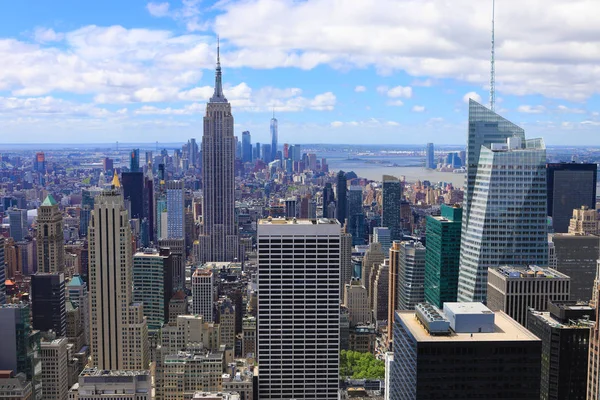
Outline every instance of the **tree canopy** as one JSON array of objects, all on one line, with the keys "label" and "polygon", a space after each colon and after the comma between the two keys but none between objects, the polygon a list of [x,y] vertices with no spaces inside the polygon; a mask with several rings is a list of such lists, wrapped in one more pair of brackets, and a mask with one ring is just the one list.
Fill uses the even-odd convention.
[{"label": "tree canopy", "polygon": [[370,353],[363,353],[355,351],[346,350],[342,350],[340,356],[340,374],[342,379],[348,378],[357,379],[383,379],[385,376],[385,364],[383,360],[378,360]]}]

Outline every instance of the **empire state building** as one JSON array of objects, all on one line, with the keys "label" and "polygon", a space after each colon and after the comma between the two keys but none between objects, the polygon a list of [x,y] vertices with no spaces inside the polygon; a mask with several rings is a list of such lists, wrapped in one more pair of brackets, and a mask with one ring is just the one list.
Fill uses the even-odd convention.
[{"label": "empire state building", "polygon": [[223,93],[220,60],[218,46],[217,51],[217,61],[214,93],[207,105],[204,121],[202,148],[203,206],[203,231],[199,238],[197,260],[201,262],[216,261],[233,261],[238,256],[239,242],[237,228],[235,221],[234,172],[236,141],[234,134],[234,121],[230,105]]}]

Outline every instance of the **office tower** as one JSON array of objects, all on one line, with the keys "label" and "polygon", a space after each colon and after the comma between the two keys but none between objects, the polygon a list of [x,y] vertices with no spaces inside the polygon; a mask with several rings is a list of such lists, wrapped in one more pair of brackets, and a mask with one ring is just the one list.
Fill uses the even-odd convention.
[{"label": "office tower", "polygon": [[33,329],[44,331],[48,331],[52,330],[58,337],[66,335],[66,295],[65,278],[64,273],[38,273],[31,276],[31,305]]},{"label": "office tower", "polygon": [[[258,381],[258,399],[338,399],[340,328],[340,223],[333,219],[295,220],[270,219],[258,221],[257,233],[258,267],[258,363],[260,367]],[[293,258],[287,257],[293,251]]]},{"label": "office tower", "polygon": [[46,340],[42,340],[40,345],[41,361],[41,370],[43,398],[50,400],[67,400],[69,388],[69,362],[68,339],[59,337]]},{"label": "office tower", "polygon": [[148,228],[148,242],[155,242],[155,237],[154,233],[155,227],[155,218],[156,214],[154,206],[155,206],[154,195],[154,177],[152,173],[152,169],[150,167],[147,174],[144,179],[143,204],[143,213],[142,211],[143,218],[147,220]]},{"label": "office tower", "polygon": [[252,162],[252,152],[253,150],[251,142],[251,135],[249,131],[244,131],[242,134],[242,160],[244,163],[248,162]]},{"label": "office tower", "polygon": [[5,257],[5,238],[0,235],[0,305],[5,304],[6,302],[6,290],[5,283],[7,276],[7,267]]},{"label": "office tower", "polygon": [[275,117],[273,112],[273,116],[270,122],[271,145],[271,155],[270,159],[275,161],[277,152],[278,146],[278,121]]},{"label": "office tower", "polygon": [[308,194],[306,195],[301,197],[300,201],[299,212],[299,218],[304,218],[302,219],[310,218],[314,218],[317,216],[313,217],[309,216],[309,205],[311,202],[311,196],[312,195]]},{"label": "office tower", "polygon": [[33,381],[33,389],[36,396],[41,396],[41,370],[39,350],[40,342],[40,332],[32,329],[30,322],[30,309],[28,305],[24,303],[17,304],[8,304],[0,305],[0,347],[0,370],[9,371],[13,371],[17,374],[22,373],[26,375],[28,380]]},{"label": "office tower", "polygon": [[38,209],[36,241],[37,253],[37,272],[55,273],[63,271],[65,266],[64,251],[63,226],[63,219],[58,204],[52,196],[48,195],[44,201]]},{"label": "office tower", "polygon": [[387,259],[379,265],[374,274],[375,276],[372,294],[373,303],[372,305],[374,321],[382,321],[386,320],[388,316],[389,278],[389,259]]},{"label": "office tower", "polygon": [[28,235],[27,214],[27,210],[23,209],[19,209],[13,208],[8,211],[10,230],[11,237],[17,242],[22,240]]},{"label": "office tower", "polygon": [[426,163],[425,167],[429,169],[435,169],[436,167],[435,159],[434,154],[434,144],[432,143],[427,143],[426,150]]},{"label": "office tower", "polygon": [[[361,282],[363,282],[368,289],[369,287],[369,282],[371,282],[372,276],[374,274],[374,270],[383,262],[386,257],[386,255],[383,251],[381,244],[377,242],[373,242],[369,244],[368,250],[366,250],[362,260],[361,271]],[[372,305],[372,299],[370,298],[369,304]],[[369,297],[371,294],[369,292]]]},{"label": "office tower", "polygon": [[219,300],[217,307],[217,311],[220,337],[220,344],[225,345],[230,348],[235,348],[235,306],[229,298],[226,297]]},{"label": "office tower", "polygon": [[46,163],[45,156],[44,152],[37,152],[35,157],[34,159],[34,163],[33,167],[35,172],[40,172],[38,173],[45,174],[46,172]]},{"label": "office tower", "polygon": [[223,352],[219,352],[198,354],[179,352],[181,353],[170,354],[165,357],[163,372],[162,390],[164,390],[164,398],[170,400],[183,400],[193,398],[192,394],[203,391],[209,391],[216,392],[220,392],[223,372],[224,356]]},{"label": "office tower", "polygon": [[540,399],[586,399],[588,360],[590,333],[595,315],[594,308],[572,302],[549,302],[547,312],[529,310],[527,322],[527,329],[542,340],[542,353]]},{"label": "office tower", "polygon": [[185,202],[184,189],[184,182],[180,180],[181,181],[167,181],[166,186],[166,198],[167,220],[167,239],[184,239],[184,206]]},{"label": "office tower", "polygon": [[399,310],[413,310],[416,305],[424,301],[425,264],[425,258],[426,248],[420,242],[412,241],[404,241],[400,243],[397,274],[397,306]]},{"label": "office tower", "polygon": [[123,189],[123,193],[125,200],[129,201],[131,213],[130,216],[133,219],[141,219],[145,216],[144,211],[144,177],[143,172],[139,172],[122,172],[121,177],[122,185]]},{"label": "office tower", "polygon": [[[541,139],[523,141],[517,136],[508,139],[507,143],[493,143],[488,146],[481,146],[476,182],[472,193],[465,192],[466,198],[463,216],[458,292],[458,301],[485,301],[487,289],[487,268],[504,264],[513,265],[547,265],[548,260],[546,207],[545,146]],[[467,179],[471,178],[467,169]]]},{"label": "office tower", "polygon": [[130,163],[129,168],[130,172],[138,172],[140,168],[139,157],[139,149],[133,149],[130,153]]},{"label": "office tower", "polygon": [[382,226],[390,229],[391,240],[400,240],[402,237],[401,214],[400,216],[401,208],[400,206],[402,198],[402,183],[395,177],[388,175],[384,175],[383,178],[382,209]]},{"label": "office tower", "polygon": [[261,152],[262,160],[263,160],[265,164],[269,164],[269,163],[274,160],[271,157],[271,145],[269,144],[262,144],[261,147]]},{"label": "office tower", "polygon": [[587,234],[600,235],[600,220],[597,211],[594,209],[590,209],[586,206],[581,206],[581,208],[575,209],[574,208],[572,217],[569,223],[568,233],[573,234]]},{"label": "office tower", "polygon": [[426,241],[427,245],[425,257],[425,300],[438,307],[443,307],[443,302],[457,302],[457,296],[459,269],[461,228],[462,220],[462,209],[459,205],[449,206],[441,204],[441,216],[427,216],[426,225]]},{"label": "office tower", "polygon": [[295,198],[289,198],[285,200],[285,217],[288,218],[293,218],[297,217],[297,211],[296,213],[297,207],[297,199]]},{"label": "office tower", "polygon": [[419,304],[415,311],[395,311],[394,333],[394,359],[390,379],[390,400],[421,399],[481,399],[485,398],[502,399],[540,399],[541,340],[502,312],[493,313],[481,303],[447,303],[443,312],[427,303]]},{"label": "office tower", "polygon": [[90,325],[89,327],[90,319],[89,315],[90,313],[89,302],[87,286],[86,282],[82,279],[80,275],[75,274],[71,279],[67,286],[67,294],[69,302],[75,307],[79,308],[81,313],[81,324],[83,325],[84,335],[84,344],[90,344]]},{"label": "office tower", "polygon": [[188,146],[189,160],[190,164],[194,166],[195,167],[199,167],[200,165],[199,160],[199,148],[195,138],[191,138],[188,142]]},{"label": "office tower", "polygon": [[369,306],[368,295],[366,287],[357,279],[353,279],[350,283],[346,284],[344,290],[344,301],[343,305],[347,308],[349,316],[350,328],[360,324],[367,324],[371,323],[371,310]]},{"label": "office tower", "polygon": [[557,262],[556,269],[571,278],[571,300],[589,301],[592,296],[594,278],[596,277],[596,270],[599,251],[599,240],[597,236],[591,235],[563,234],[554,234],[552,238],[554,246]]},{"label": "office tower", "polygon": [[322,194],[323,201],[322,210],[322,214],[323,218],[333,218],[336,216],[332,215],[328,215],[328,207],[330,204],[335,202],[334,193],[331,183],[326,183]]},{"label": "office tower", "polygon": [[587,386],[587,399],[598,399],[600,396],[600,309],[597,302],[600,295],[600,285],[597,284],[600,277],[597,276],[595,282],[594,290],[595,294],[594,297],[596,301],[595,317],[595,321],[591,330],[589,338],[589,354],[588,363]]},{"label": "office tower", "polygon": [[254,146],[253,157],[255,159],[261,159],[261,145],[258,141]]},{"label": "office tower", "polygon": [[487,306],[494,311],[500,310],[505,312],[512,318],[524,326],[526,326],[528,308],[538,311],[547,311],[549,301],[568,301],[570,293],[570,278],[566,275],[551,269],[534,266],[502,266],[489,269],[488,282],[488,295]]},{"label": "office tower", "polygon": [[78,377],[78,384],[73,386],[69,391],[69,399],[76,400],[91,400],[114,399],[118,393],[119,400],[148,400],[152,398],[152,379],[148,370],[123,371],[107,371],[95,367],[84,369]]},{"label": "office tower", "polygon": [[245,357],[251,358],[256,356],[256,329],[257,329],[255,317],[250,316],[243,319],[242,326],[242,356]]},{"label": "office tower", "polygon": [[173,276],[172,257],[168,248],[162,248],[158,249],[146,249],[136,253],[133,257],[133,300],[134,302],[143,304],[143,313],[146,318],[149,331],[157,332],[168,320],[169,316],[169,303],[173,295]]},{"label": "office tower", "polygon": [[373,230],[373,241],[381,244],[384,255],[388,253],[391,246],[391,232],[389,228],[385,227],[374,227]]},{"label": "office tower", "polygon": [[202,316],[206,322],[213,322],[214,283],[214,277],[212,269],[207,269],[197,268],[192,275],[192,312],[193,314]]},{"label": "office tower", "polygon": [[168,235],[168,229],[167,231],[168,223],[168,217],[167,206],[166,195],[158,194],[156,200],[156,237],[158,240],[163,239],[167,239]]},{"label": "office tower", "polygon": [[14,371],[0,371],[0,386],[3,389],[0,395],[0,399],[5,400],[33,400],[33,395],[32,384],[27,380],[26,376],[22,374],[18,374]]},{"label": "office tower", "polygon": [[347,212],[348,223],[347,230],[353,237],[353,245],[360,245],[364,244],[365,222],[365,218],[363,210],[363,190],[361,186],[351,185],[347,193],[348,198],[347,205],[348,205]]},{"label": "office tower", "polygon": [[339,171],[337,175],[336,198],[336,217],[340,223],[340,224],[344,224],[347,217],[347,179],[344,171]]},{"label": "office tower", "polygon": [[340,240],[340,300],[343,300],[344,289],[345,285],[351,281],[353,274],[352,251],[352,235],[346,232],[346,227],[344,226],[341,233]]},{"label": "office tower", "polygon": [[583,206],[587,206],[591,209],[595,209],[596,201],[597,164],[559,163],[549,163],[546,165],[547,187],[547,215],[552,217],[552,225],[555,233],[564,233],[568,232],[569,224],[574,209],[579,209]]},{"label": "office tower", "polygon": [[133,303],[132,288],[132,235],[129,223],[129,217],[124,205],[124,200],[119,190],[120,186],[117,178],[115,182],[115,189],[106,191],[97,196],[90,224],[88,236],[89,244],[89,272],[91,344],[91,364],[101,369],[112,370],[126,369],[139,370],[147,368],[149,362],[147,325],[143,313],[142,305]]},{"label": "office tower", "polygon": [[172,258],[172,268],[173,290],[183,289],[185,286],[185,261],[186,257],[184,239],[161,239],[157,242],[160,248],[167,248],[170,250],[170,254]]},{"label": "office tower", "polygon": [[235,149],[235,138],[233,134],[234,121],[230,104],[224,96],[222,90],[221,65],[218,57],[217,63],[214,94],[207,105],[204,121],[204,131],[202,144],[203,164],[203,232],[199,239],[202,258],[200,262],[213,261],[233,261],[238,256],[238,244],[237,227],[235,221],[234,171]]}]

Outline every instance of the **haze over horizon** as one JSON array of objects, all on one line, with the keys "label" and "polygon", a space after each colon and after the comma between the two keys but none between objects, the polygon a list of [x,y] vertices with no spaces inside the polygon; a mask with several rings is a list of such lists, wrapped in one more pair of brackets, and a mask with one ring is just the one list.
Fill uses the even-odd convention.
[{"label": "haze over horizon", "polygon": [[[286,0],[208,1],[191,0],[163,2],[109,0],[76,8],[71,1],[4,4],[0,19],[0,120],[3,143],[42,142],[46,143],[181,142],[201,135],[206,102],[212,91],[216,53],[216,34],[220,35],[225,94],[232,104],[236,136],[249,129],[253,141],[267,142],[273,109],[279,121],[280,143],[383,144],[466,143],[468,97],[487,105],[489,88],[491,11],[492,2],[453,1],[451,5],[435,0],[417,2],[385,0],[375,9],[369,1],[349,1],[342,9],[336,0],[297,2]],[[532,0],[525,2],[499,2],[496,6],[496,61],[497,113],[525,128],[528,137],[543,137],[548,145],[600,145],[596,135],[600,121],[599,93],[600,89],[600,27],[594,22],[595,1],[583,0],[569,2]]]}]

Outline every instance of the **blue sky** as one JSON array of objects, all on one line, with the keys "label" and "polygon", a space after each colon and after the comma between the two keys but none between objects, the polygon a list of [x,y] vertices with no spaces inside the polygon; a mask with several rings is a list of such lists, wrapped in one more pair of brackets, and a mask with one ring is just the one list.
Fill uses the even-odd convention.
[{"label": "blue sky", "polygon": [[[212,93],[217,33],[221,38],[221,53],[226,94],[233,106],[237,134],[249,129],[254,141],[266,141],[273,108],[279,120],[281,142],[296,143],[363,143],[418,144],[426,142],[460,144],[466,141],[467,98],[472,97],[487,105],[489,94],[489,68],[491,1],[463,0],[379,0],[376,8],[370,0],[245,0],[148,2],[136,0],[118,1],[3,1],[0,27],[0,143],[140,142],[172,142],[201,137],[205,103]],[[547,144],[599,145],[600,27],[596,22],[597,0],[499,1],[496,10],[497,112],[525,128],[528,137],[544,137]]]}]

